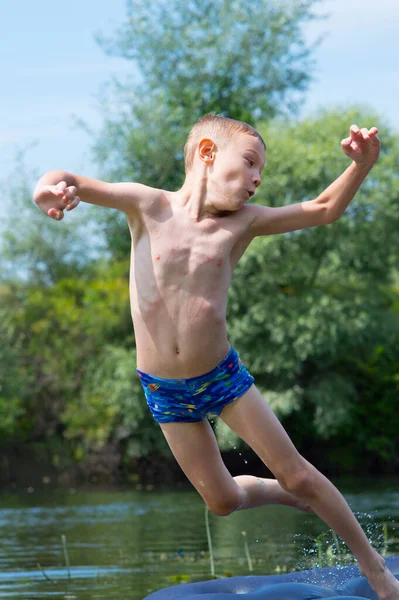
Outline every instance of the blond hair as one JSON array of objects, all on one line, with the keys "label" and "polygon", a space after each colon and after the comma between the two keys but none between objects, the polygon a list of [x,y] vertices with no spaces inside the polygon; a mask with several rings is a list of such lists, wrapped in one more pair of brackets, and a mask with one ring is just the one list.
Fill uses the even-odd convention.
[{"label": "blond hair", "polygon": [[193,163],[196,150],[201,139],[208,137],[214,141],[217,146],[224,149],[235,133],[245,133],[258,138],[266,150],[266,145],[260,134],[256,130],[256,129],[247,123],[212,113],[209,113],[200,118],[192,128],[188,136],[184,149],[185,167],[186,173],[191,170]]}]

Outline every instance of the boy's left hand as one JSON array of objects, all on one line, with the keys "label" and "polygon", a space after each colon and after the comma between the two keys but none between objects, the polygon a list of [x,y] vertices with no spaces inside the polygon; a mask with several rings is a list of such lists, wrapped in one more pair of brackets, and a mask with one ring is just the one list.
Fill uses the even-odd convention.
[{"label": "boy's left hand", "polygon": [[375,126],[370,129],[365,128],[359,129],[357,125],[352,125],[350,128],[350,136],[342,140],[341,145],[344,152],[347,156],[357,163],[371,168],[378,159],[380,151],[380,141],[378,135],[378,130]]}]

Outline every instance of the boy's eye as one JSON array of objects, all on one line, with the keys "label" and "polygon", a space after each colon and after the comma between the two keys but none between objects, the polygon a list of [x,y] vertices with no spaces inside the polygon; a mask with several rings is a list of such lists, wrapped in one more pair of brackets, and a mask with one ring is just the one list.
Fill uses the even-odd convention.
[{"label": "boy's eye", "polygon": [[246,159],[250,166],[252,167],[254,165],[254,161],[252,159],[248,158]]}]

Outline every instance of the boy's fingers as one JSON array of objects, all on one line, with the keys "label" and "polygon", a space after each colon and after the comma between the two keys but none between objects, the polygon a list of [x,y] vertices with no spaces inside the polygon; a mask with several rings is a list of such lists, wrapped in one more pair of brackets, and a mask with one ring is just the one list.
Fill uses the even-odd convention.
[{"label": "boy's fingers", "polygon": [[362,135],[364,140],[367,141],[369,138],[369,132],[367,128],[363,128],[361,129],[361,133]]},{"label": "boy's fingers", "polygon": [[51,190],[50,190],[53,194],[59,198],[62,198],[65,192],[64,190],[59,188],[56,186],[52,186]]},{"label": "boy's fingers", "polygon": [[[368,138],[368,130],[364,129],[360,130],[357,125],[352,125],[350,129],[350,133],[352,141],[360,141],[367,140]],[[365,136],[365,131],[367,131],[367,139]]]},{"label": "boy's fingers", "polygon": [[63,211],[57,210],[53,208],[49,209],[48,213],[47,213],[49,217],[53,218],[55,220],[61,220],[64,216]]},{"label": "boy's fingers", "polygon": [[74,196],[73,202],[69,203],[66,207],[66,210],[70,211],[71,210],[76,207],[79,203],[80,202],[80,198],[76,196],[75,198]]},{"label": "boy's fingers", "polygon": [[62,199],[65,204],[69,204],[75,197],[77,189],[73,186],[69,186],[65,191],[64,197]]},{"label": "boy's fingers", "polygon": [[64,195],[67,188],[67,183],[62,181],[56,185],[52,186],[50,186],[52,192],[59,197]]},{"label": "boy's fingers", "polygon": [[360,129],[357,125],[353,124],[350,128],[350,134],[352,139],[354,139],[361,140],[362,138],[366,140],[374,136],[378,133],[378,128],[376,127],[372,127],[371,129],[365,128]]}]

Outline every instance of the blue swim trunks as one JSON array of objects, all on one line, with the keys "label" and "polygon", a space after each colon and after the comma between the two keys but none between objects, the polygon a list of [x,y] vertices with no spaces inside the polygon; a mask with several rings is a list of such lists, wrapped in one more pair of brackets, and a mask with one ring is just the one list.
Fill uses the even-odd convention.
[{"label": "blue swim trunks", "polygon": [[211,371],[201,376],[178,380],[158,378],[147,374],[137,369],[137,373],[142,383],[148,405],[155,420],[160,423],[169,422],[197,422],[203,420],[208,415],[219,415],[226,404],[233,402],[243,395],[251,386],[255,380],[242,363],[236,351],[231,347],[229,354]]}]

